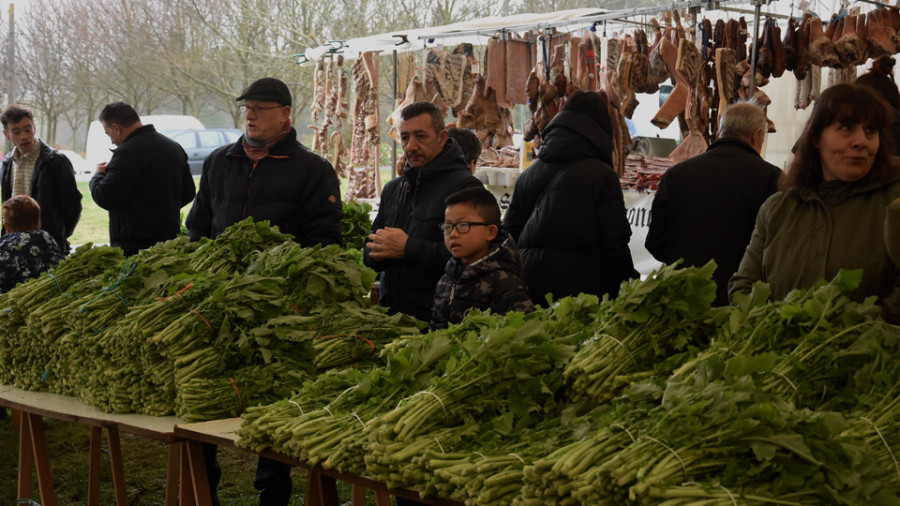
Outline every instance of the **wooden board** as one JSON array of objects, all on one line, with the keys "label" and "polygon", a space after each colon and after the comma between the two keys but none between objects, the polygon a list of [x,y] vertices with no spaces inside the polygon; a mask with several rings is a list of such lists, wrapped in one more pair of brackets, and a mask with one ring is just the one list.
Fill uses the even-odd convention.
[{"label": "wooden board", "polygon": [[45,392],[27,391],[0,384],[0,406],[21,410],[25,412],[59,420],[106,428],[118,427],[120,431],[135,434],[139,436],[170,443],[176,441],[174,429],[180,419],[173,416],[160,417],[136,414],[126,414],[106,413],[94,407],[87,406],[76,398]]}]

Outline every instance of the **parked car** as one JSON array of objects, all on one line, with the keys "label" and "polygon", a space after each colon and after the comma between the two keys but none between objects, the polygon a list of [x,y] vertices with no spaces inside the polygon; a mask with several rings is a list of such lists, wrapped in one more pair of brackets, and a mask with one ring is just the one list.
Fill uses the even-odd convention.
[{"label": "parked car", "polygon": [[[103,162],[108,162],[115,147],[105,132],[101,123],[95,119],[89,126],[85,153],[85,157],[92,168]],[[152,124],[157,131],[180,131],[190,129],[202,129],[206,126],[193,116],[181,115],[145,115],[140,118],[143,125]]]},{"label": "parked car", "polygon": [[201,173],[203,161],[212,151],[221,146],[233,143],[239,139],[243,132],[233,128],[209,128],[205,129],[165,130],[161,132],[179,143],[184,149],[187,154],[190,167],[192,174],[198,175]]}]

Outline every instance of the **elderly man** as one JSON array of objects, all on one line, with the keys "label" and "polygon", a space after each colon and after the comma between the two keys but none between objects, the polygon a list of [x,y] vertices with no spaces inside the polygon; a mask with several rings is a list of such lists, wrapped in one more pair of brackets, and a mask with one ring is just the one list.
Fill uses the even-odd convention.
[{"label": "elderly man", "polygon": [[304,246],[339,244],[341,240],[341,208],[339,181],[330,163],[303,146],[297,139],[297,132],[291,125],[292,96],[284,82],[274,78],[262,78],[250,84],[237,99],[244,114],[245,134],[233,144],[222,147],[211,153],[204,162],[198,194],[186,221],[191,239],[218,236],[229,226],[250,216],[258,221],[268,220],[282,232],[292,234],[297,242]]},{"label": "elderly man", "polygon": [[113,144],[117,146],[109,162],[99,164],[90,182],[91,195],[98,206],[109,211],[109,226],[110,244],[123,250],[126,255],[136,254],[139,250],[176,237],[181,229],[180,209],[194,198],[195,188],[185,152],[179,144],[155,130],[153,124],[143,125],[137,112],[125,102],[114,102],[104,107],[98,118]]},{"label": "elderly man", "polygon": [[768,197],[776,192],[781,170],[764,160],[760,155],[767,129],[765,113],[753,103],[738,103],[727,108],[721,120],[718,136],[705,153],[687,160],[668,169],[661,181],[651,209],[651,219],[645,246],[658,261],[672,263],[683,257],[686,265],[701,266],[714,259],[718,264],[714,279],[717,285],[715,305],[728,304],[728,280],[737,270],[752,234],[759,209]]},{"label": "elderly man", "polygon": [[[268,220],[283,232],[292,234],[301,246],[340,244],[342,239],[341,226],[342,205],[339,197],[339,181],[330,163],[303,146],[297,139],[297,132],[291,125],[292,96],[285,83],[275,78],[267,77],[253,82],[236,98],[244,115],[245,134],[237,141],[213,151],[204,162],[198,193],[186,222],[192,240],[220,235],[227,227],[250,216],[258,221]],[[254,485],[260,492],[260,506],[279,506],[288,504],[293,489],[289,465],[260,456]],[[207,471],[214,498],[221,471],[216,460],[216,445],[204,445]]]},{"label": "elderly man", "polygon": [[2,164],[2,174],[0,178],[2,189],[2,200],[5,201],[15,195],[30,195],[38,204],[42,211],[42,229],[50,234],[64,253],[69,250],[67,238],[71,236],[79,220],[82,209],[81,201],[82,195],[77,189],[72,163],[63,155],[37,139],[32,112],[19,106],[10,106],[0,116],[4,135],[15,147]]},{"label": "elderly man", "polygon": [[401,112],[401,120],[398,126],[406,161],[403,174],[384,185],[380,206],[364,249],[364,260],[367,266],[381,272],[380,305],[388,307],[391,313],[403,312],[426,322],[430,320],[434,290],[451,255],[444,244],[440,226],[444,219],[444,200],[450,195],[464,188],[483,185],[472,174],[456,141],[449,139],[441,111],[433,103],[421,101],[406,106]]}]

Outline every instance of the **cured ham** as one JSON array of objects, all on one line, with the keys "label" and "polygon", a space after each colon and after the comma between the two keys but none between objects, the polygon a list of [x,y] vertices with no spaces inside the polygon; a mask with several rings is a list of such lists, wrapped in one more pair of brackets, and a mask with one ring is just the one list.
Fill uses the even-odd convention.
[{"label": "cured ham", "polygon": [[356,87],[356,98],[353,110],[353,138],[351,148],[351,166],[345,200],[349,201],[363,198],[368,199],[377,198],[381,188],[379,173],[379,156],[380,134],[378,116],[379,107],[377,83],[378,79],[378,54],[374,52],[363,52],[353,65],[352,73]]}]

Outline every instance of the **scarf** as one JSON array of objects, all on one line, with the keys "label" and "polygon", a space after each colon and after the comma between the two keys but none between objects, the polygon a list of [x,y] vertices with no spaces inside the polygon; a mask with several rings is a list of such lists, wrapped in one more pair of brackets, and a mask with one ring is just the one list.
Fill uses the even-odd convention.
[{"label": "scarf", "polygon": [[291,121],[289,117],[284,128],[267,141],[258,141],[251,139],[245,134],[243,137],[243,146],[246,156],[252,160],[255,164],[267,156],[268,156],[270,148],[285,138],[290,133],[291,125]]}]

